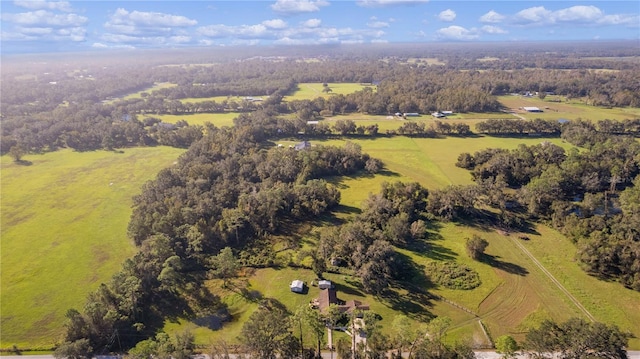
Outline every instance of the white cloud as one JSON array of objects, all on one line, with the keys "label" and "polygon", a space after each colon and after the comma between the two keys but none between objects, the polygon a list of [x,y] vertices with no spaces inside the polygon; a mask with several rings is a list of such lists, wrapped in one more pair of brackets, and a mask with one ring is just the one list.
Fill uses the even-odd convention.
[{"label": "white cloud", "polygon": [[284,21],[280,19],[273,19],[271,20],[267,20],[262,22],[262,24],[269,28],[278,29],[282,29],[287,27],[287,23]]},{"label": "white cloud", "polygon": [[541,6],[529,8],[523,10],[515,14],[514,19],[514,24],[533,26],[545,26],[552,25],[571,24],[587,26],[626,25],[636,26],[640,20],[640,16],[636,14],[618,14],[606,15],[602,10],[595,6],[577,5],[555,11],[551,11]]},{"label": "white cloud", "polygon": [[553,21],[560,22],[592,22],[597,20],[603,17],[603,12],[598,8],[594,6],[572,6],[572,7],[552,12],[551,16]]},{"label": "white cloud", "polygon": [[597,21],[598,24],[603,25],[628,25],[634,27],[640,27],[640,15],[636,14],[630,15],[632,14],[617,14],[613,15],[606,15]]},{"label": "white cloud", "polygon": [[448,9],[443,11],[438,15],[438,17],[441,21],[450,22],[455,20],[456,16],[456,12],[450,9]]},{"label": "white cloud", "polygon": [[495,35],[500,34],[506,34],[509,32],[499,27],[491,25],[485,25],[481,27],[481,30],[483,33]]},{"label": "white cloud", "polygon": [[108,43],[110,47],[117,46],[120,44],[131,44],[132,46],[145,45],[149,45],[153,46],[160,45],[178,45],[190,43],[193,39],[187,35],[186,29],[193,26],[197,25],[197,21],[183,16],[157,12],[152,12],[130,11],[119,7],[109,18],[104,27],[108,32],[101,36],[102,41]]},{"label": "white cloud", "polygon": [[359,0],[355,3],[359,6],[364,7],[380,7],[400,5],[415,5],[427,3],[430,0]]},{"label": "white cloud", "polygon": [[437,30],[436,34],[439,40],[464,41],[476,40],[479,36],[477,30],[473,29],[469,30],[463,27],[454,25],[448,27]]},{"label": "white cloud", "polygon": [[230,26],[220,24],[216,25],[212,25],[200,27],[197,30],[198,34],[212,38],[218,38],[229,37],[243,39],[258,39],[275,38],[275,32],[271,31],[264,24],[250,25]]},{"label": "white cloud", "polygon": [[73,10],[69,2],[67,1],[56,1],[34,0],[15,0],[14,5],[25,8],[33,10],[39,10],[43,9],[48,10],[54,10],[66,12],[72,12]]},{"label": "white cloud", "polygon": [[[130,12],[122,8],[118,8],[111,16],[109,20],[104,26],[108,28],[136,29],[143,28],[161,28],[184,27],[193,26],[197,24],[197,21],[183,16],[154,12],[146,12],[134,11]],[[127,32],[135,32],[135,30],[124,30]]]},{"label": "white cloud", "polygon": [[528,23],[532,23],[547,22],[551,17],[552,12],[546,9],[542,6],[537,6],[539,7],[534,7],[525,9],[515,14],[515,18],[517,22]]},{"label": "white cloud", "polygon": [[498,23],[502,22],[505,18],[505,16],[500,14],[493,10],[492,10],[487,13],[481,16],[479,20],[480,22],[485,23]]},{"label": "white cloud", "polygon": [[321,24],[321,20],[319,19],[313,18],[315,19],[309,19],[303,22],[302,25],[303,27],[310,28],[316,28],[320,26]]},{"label": "white cloud", "polygon": [[390,26],[388,22],[380,21],[375,19],[371,19],[373,20],[367,23],[367,25],[368,27],[373,28],[386,28]]},{"label": "white cloud", "polygon": [[52,12],[43,10],[36,10],[38,11],[14,14],[2,14],[2,20],[20,25],[33,27],[56,26],[54,27],[81,26],[88,22],[88,18],[73,13],[67,14],[56,14]]},{"label": "white cloud", "polygon": [[325,0],[278,0],[273,4],[271,6],[272,10],[279,13],[293,15],[293,14],[315,12],[319,11],[321,7],[329,5],[329,2]]},{"label": "white cloud", "polygon": [[109,46],[105,44],[97,42],[96,42],[92,44],[91,47],[96,48],[108,48]]}]

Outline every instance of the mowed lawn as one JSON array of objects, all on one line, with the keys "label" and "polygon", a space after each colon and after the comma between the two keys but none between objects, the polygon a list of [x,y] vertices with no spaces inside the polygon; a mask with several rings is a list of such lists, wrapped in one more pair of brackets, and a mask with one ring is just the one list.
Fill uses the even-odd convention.
[{"label": "mowed lawn", "polygon": [[126,149],[121,153],[102,151],[78,153],[66,150],[40,155],[28,155],[23,158],[32,165],[17,165],[7,156],[2,156],[1,187],[2,198],[1,217],[1,323],[2,333],[1,344],[3,348],[16,344],[20,347],[49,347],[57,341],[63,330],[64,314],[70,308],[82,309],[87,295],[101,283],[109,280],[125,259],[133,255],[135,248],[125,233],[131,212],[132,197],[139,193],[143,183],[154,178],[158,170],[171,166],[184,150],[164,147]]}]

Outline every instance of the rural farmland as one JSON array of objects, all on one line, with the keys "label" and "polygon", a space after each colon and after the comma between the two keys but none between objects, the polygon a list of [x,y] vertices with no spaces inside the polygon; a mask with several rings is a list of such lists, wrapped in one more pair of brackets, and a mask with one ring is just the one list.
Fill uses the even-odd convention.
[{"label": "rural farmland", "polygon": [[[55,57],[23,67],[16,59],[3,70],[2,85],[14,89],[2,102],[1,215],[1,349],[5,351],[95,354],[120,353],[144,357],[160,355],[163,344],[172,346],[171,356],[213,352],[222,347],[253,354],[266,350],[253,341],[280,338],[271,350],[284,357],[335,346],[338,353],[404,351],[413,346],[422,354],[436,347],[449,352],[498,349],[507,338],[535,354],[539,336],[555,336],[557,327],[597,332],[628,349],[640,349],[640,288],[637,221],[640,217],[640,92],[634,92],[640,63],[609,60],[638,54],[617,44],[570,50],[552,47],[483,50],[452,47],[421,56],[420,48],[384,47],[327,55],[308,47],[268,56],[243,48],[221,53],[191,50],[170,51],[138,63],[123,55],[62,62]],[[351,345],[357,329],[368,342],[363,346]],[[563,55],[548,57],[552,49]]]}]

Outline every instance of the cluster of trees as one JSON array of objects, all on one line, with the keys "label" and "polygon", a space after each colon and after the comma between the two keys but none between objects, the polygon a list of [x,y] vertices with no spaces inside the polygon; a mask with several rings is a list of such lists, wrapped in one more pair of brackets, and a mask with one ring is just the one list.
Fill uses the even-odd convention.
[{"label": "cluster of trees", "polygon": [[[344,313],[336,307],[330,307],[327,313],[320,313],[312,309],[301,307],[295,313],[291,313],[279,303],[268,299],[257,309],[243,326],[240,338],[246,351],[253,357],[262,359],[310,357],[319,357],[320,344],[327,327],[332,327],[338,324],[347,327],[352,331],[361,331],[367,339],[366,345],[342,338],[336,341],[335,345],[337,357],[344,359],[385,358],[390,350],[393,358],[400,358],[400,353],[408,353],[411,358],[422,359],[435,358],[470,359],[475,357],[471,347],[464,343],[449,344],[444,341],[451,322],[450,318],[443,317],[434,318],[429,322],[416,328],[405,315],[399,315],[394,318],[389,334],[383,333],[377,315],[372,311]],[[302,332],[312,332],[318,346],[314,353],[302,355],[304,343],[302,339]],[[294,333],[299,330],[300,339],[296,338]]]},{"label": "cluster of trees", "polygon": [[[543,321],[539,327],[531,329],[526,335],[523,350],[535,358],[560,358],[564,359],[585,358],[602,358],[623,359],[627,358],[626,347],[631,334],[621,331],[618,327],[596,322],[588,322],[579,318],[572,318],[562,323],[557,323],[550,320]],[[512,357],[514,345],[507,342],[502,352],[506,355]]]},{"label": "cluster of trees", "polygon": [[383,183],[381,193],[369,196],[362,206],[362,212],[346,224],[324,230],[321,234],[315,257],[314,269],[320,274],[334,262],[351,268],[360,279],[364,290],[370,293],[382,294],[392,281],[401,279],[407,274],[406,265],[397,255],[393,246],[404,246],[411,241],[426,238],[426,211],[428,191],[417,183]]},{"label": "cluster of trees", "polygon": [[478,122],[475,127],[478,132],[493,135],[516,135],[533,134],[549,136],[556,136],[560,134],[561,130],[561,125],[558,121],[537,119],[532,120],[510,119],[492,119],[484,121]]},{"label": "cluster of trees", "polygon": [[[515,220],[519,208],[526,209],[524,220],[546,220],[576,242],[579,248],[579,258],[589,272],[608,279],[614,279],[635,290],[640,290],[640,277],[637,269],[640,264],[640,231],[636,228],[639,219],[637,206],[640,169],[640,145],[634,138],[598,132],[593,124],[579,121],[563,126],[562,138],[585,149],[574,149],[567,152],[560,147],[546,142],[532,146],[520,146],[515,150],[487,149],[472,154],[464,153],[459,156],[457,166],[469,169],[476,185],[462,187],[467,191],[476,191],[484,201],[475,203],[466,202],[466,214],[478,214],[478,204],[487,205],[500,209],[504,224],[523,224],[522,220]],[[436,194],[430,193],[430,201]],[[507,186],[513,190],[506,192]]]},{"label": "cluster of trees", "polygon": [[[477,132],[493,135],[515,135],[517,136],[524,135],[557,136],[562,133],[564,137],[587,136],[592,136],[598,133],[616,135],[640,136],[640,119],[632,119],[621,121],[610,120],[588,121],[580,120],[570,121],[563,124],[554,120],[544,120],[540,119],[528,120],[500,119],[491,119],[484,121],[478,122],[475,127]],[[573,138],[571,142],[581,145],[584,143]]]}]

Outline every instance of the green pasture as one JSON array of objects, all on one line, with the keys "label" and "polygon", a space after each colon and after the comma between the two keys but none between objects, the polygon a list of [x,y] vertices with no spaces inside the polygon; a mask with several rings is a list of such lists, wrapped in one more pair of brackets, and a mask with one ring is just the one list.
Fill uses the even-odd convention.
[{"label": "green pasture", "polygon": [[322,83],[299,83],[297,88],[293,94],[284,97],[283,101],[304,100],[312,100],[319,97],[328,98],[333,95],[338,94],[347,95],[361,90],[370,86],[358,83],[328,83],[328,86],[332,91],[328,93],[322,92],[323,88]]},{"label": "green pasture", "polygon": [[572,147],[560,139],[554,138],[549,139],[531,138],[508,138],[484,136],[471,137],[423,138],[412,138],[400,136],[371,139],[362,137],[347,139],[311,140],[312,144],[323,144],[341,146],[347,141],[359,144],[364,152],[383,161],[385,165],[385,171],[379,175],[340,179],[339,183],[343,189],[356,188],[357,192],[343,192],[342,203],[358,207],[366,197],[368,192],[363,193],[365,189],[371,188],[373,193],[377,193],[380,188],[379,184],[383,181],[416,181],[431,189],[442,188],[451,184],[458,184],[463,185],[472,183],[471,176],[467,170],[455,166],[459,154],[465,152],[473,153],[483,149],[496,147],[514,149],[520,144],[533,145],[538,144],[542,141],[547,141],[566,148]]},{"label": "green pasture", "polygon": [[147,115],[144,117],[150,117],[157,118],[167,123],[177,123],[178,121],[185,120],[190,125],[203,125],[206,123],[210,123],[218,127],[231,127],[234,125],[233,120],[241,113],[233,112],[227,112],[223,113],[203,113],[191,114],[171,115],[167,114],[163,115]]},{"label": "green pasture", "polygon": [[522,243],[554,276],[560,282],[584,305],[597,320],[607,323],[614,323],[622,329],[632,332],[635,337],[630,340],[630,348],[640,349],[640,292],[629,290],[616,283],[605,281],[589,275],[581,269],[579,264],[575,258],[577,250],[574,244],[558,232],[545,226],[539,225],[535,229],[538,233],[529,241]]},{"label": "green pasture", "polygon": [[132,196],[138,194],[143,183],[153,178],[158,171],[171,165],[184,150],[165,147],[128,149],[121,152],[96,151],[79,153],[65,150],[39,155],[28,155],[23,158],[30,165],[18,165],[7,156],[1,157],[1,192],[2,196],[1,237],[1,324],[2,330],[1,347],[9,347],[14,344],[29,348],[49,347],[57,341],[63,330],[64,314],[70,308],[82,309],[87,294],[118,271],[123,260],[133,255],[135,249],[125,233],[131,212]]},{"label": "green pasture", "polygon": [[[573,120],[578,119],[597,121],[606,119],[615,120],[624,120],[640,118],[640,108],[624,107],[626,108],[615,107],[609,108],[592,106],[585,104],[581,99],[573,99],[568,102],[563,97],[552,95],[547,96],[544,100],[537,97],[528,97],[512,95],[498,96],[499,102],[509,109],[513,110],[519,115],[527,119],[534,119],[538,118],[550,120],[565,119]],[[539,107],[544,112],[534,113],[530,113],[523,110],[519,110],[520,107]]]}]

